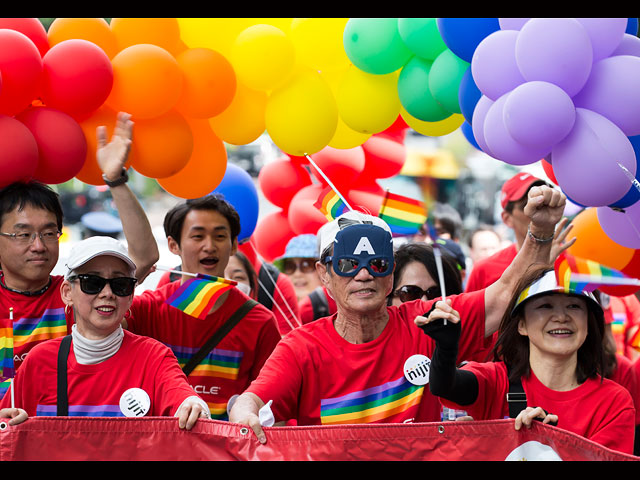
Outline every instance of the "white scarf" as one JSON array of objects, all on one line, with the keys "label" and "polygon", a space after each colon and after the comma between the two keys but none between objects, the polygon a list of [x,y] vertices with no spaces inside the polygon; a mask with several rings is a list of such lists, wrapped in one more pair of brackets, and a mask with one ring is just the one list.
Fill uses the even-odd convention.
[{"label": "white scarf", "polygon": [[84,337],[77,331],[77,325],[72,325],[72,335],[74,352],[76,359],[79,364],[95,364],[103,362],[115,354],[120,349],[124,335],[123,329],[120,325],[118,329],[108,336],[99,340],[91,340]]}]

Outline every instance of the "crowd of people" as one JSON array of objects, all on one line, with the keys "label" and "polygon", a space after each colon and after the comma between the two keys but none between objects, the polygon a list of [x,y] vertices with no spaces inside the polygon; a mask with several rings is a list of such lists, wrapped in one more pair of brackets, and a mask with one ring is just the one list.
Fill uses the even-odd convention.
[{"label": "crowd of people", "polygon": [[[383,219],[352,210],[323,225],[316,234],[296,235],[272,264],[250,258],[239,246],[240,219],[234,207],[216,194],[180,202],[165,215],[164,227],[170,251],[182,262],[154,288],[135,295],[134,289],[153,269],[160,255],[145,213],[127,183],[126,164],[134,127],[128,114],[120,113],[111,140],[100,127],[96,155],[118,211],[126,244],[106,234],[91,235],[76,244],[68,255],[65,275],[53,275],[63,218],[59,198],[51,188],[38,182],[16,183],[0,190],[0,305],[3,328],[13,331],[13,378],[4,378],[0,415],[14,426],[33,416],[175,416],[178,428],[190,430],[201,417],[248,425],[262,444],[269,440],[264,426],[458,421],[513,418],[515,429],[530,427],[533,421],[552,424],[619,451],[635,454],[640,395],[639,364],[629,338],[640,318],[636,295],[623,298],[559,289],[553,271],[553,260],[576,241],[564,215],[566,199],[558,189],[526,173],[517,174],[503,185],[501,201],[503,223],[513,231],[515,242],[508,244],[488,225],[471,232],[463,249],[459,214],[446,205],[433,208],[433,228],[399,242]],[[169,301],[194,274],[234,280],[238,284],[221,294],[201,319],[184,312]]]}]

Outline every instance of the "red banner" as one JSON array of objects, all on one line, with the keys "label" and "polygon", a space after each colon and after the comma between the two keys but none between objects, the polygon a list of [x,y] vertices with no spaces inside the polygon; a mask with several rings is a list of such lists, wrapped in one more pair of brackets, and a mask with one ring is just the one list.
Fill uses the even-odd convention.
[{"label": "red banner", "polygon": [[338,426],[278,427],[265,428],[267,443],[261,446],[253,434],[241,425],[212,420],[202,420],[190,431],[179,431],[176,419],[163,417],[137,419],[119,418],[34,417],[17,426],[0,423],[0,461],[57,460],[129,461],[270,460],[356,460],[360,461],[429,460],[499,461],[510,460],[640,460],[640,458],[613,451],[567,431],[537,423],[530,429],[515,431],[512,420],[406,424],[381,424]]}]

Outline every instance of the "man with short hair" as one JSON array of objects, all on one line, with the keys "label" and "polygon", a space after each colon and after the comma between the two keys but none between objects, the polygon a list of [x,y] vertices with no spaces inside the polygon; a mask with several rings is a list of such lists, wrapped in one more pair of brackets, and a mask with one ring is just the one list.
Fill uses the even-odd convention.
[{"label": "man with short hair", "polygon": [[[155,290],[148,290],[135,297],[125,327],[134,333],[154,338],[169,346],[184,369],[205,345],[246,302],[254,302],[239,289],[233,288],[223,293],[215,302],[204,319],[191,316],[166,303],[190,277],[186,273],[222,277],[230,257],[237,251],[241,220],[232,205],[217,195],[208,195],[201,198],[181,202],[165,215],[164,226],[170,251],[181,258],[182,275],[180,279],[166,284]],[[213,419],[224,420],[228,418],[227,405],[235,395],[240,394],[256,376],[280,338],[274,316],[266,307],[256,302],[251,309],[241,317],[239,321],[214,347],[203,349],[204,358],[186,372],[190,385],[208,403]]]},{"label": "man with short hair", "polygon": [[[399,306],[387,306],[387,297],[393,286],[394,257],[391,230],[380,218],[351,211],[324,225],[318,232],[320,259],[316,266],[323,283],[336,301],[338,313],[299,327],[282,339],[254,382],[236,401],[230,413],[230,421],[251,426],[261,443],[267,442],[258,414],[268,417],[270,410],[276,423],[295,419],[298,425],[327,425],[349,423],[387,423],[440,421],[440,403],[428,390],[428,366],[436,344],[413,323],[417,317],[426,316],[438,300],[406,302]],[[449,312],[455,309],[463,319],[458,359],[463,359],[481,345],[485,337],[496,331],[522,268],[536,262],[548,263],[550,243],[545,240],[553,235],[555,225],[562,215],[566,199],[561,192],[543,186],[531,190],[525,210],[531,219],[531,231],[512,265],[495,284],[482,291],[451,296],[437,305]]]},{"label": "man with short hair", "polygon": [[[58,240],[62,230],[63,214],[58,195],[49,187],[38,182],[33,181],[24,183],[14,183],[0,190],[0,315],[1,327],[8,329],[13,338],[13,371],[17,370],[33,347],[42,341],[70,334],[73,317],[71,313],[66,314],[60,295],[60,286],[64,277],[50,274],[58,261],[59,251]],[[138,266],[136,276],[140,282],[160,256],[147,217],[135,196],[126,184],[127,178],[125,164],[130,147],[133,124],[129,115],[121,112],[117,118],[112,139],[107,143],[106,127],[97,127],[98,143],[96,157],[121,218],[124,233],[128,243],[128,253]],[[0,398],[6,391],[11,372],[9,367],[0,379]]]}]

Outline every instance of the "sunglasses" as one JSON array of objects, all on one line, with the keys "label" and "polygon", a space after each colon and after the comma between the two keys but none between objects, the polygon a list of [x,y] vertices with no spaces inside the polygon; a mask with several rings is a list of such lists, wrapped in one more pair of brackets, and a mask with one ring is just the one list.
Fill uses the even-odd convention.
[{"label": "sunglasses", "polygon": [[125,277],[121,277],[106,279],[97,275],[87,274],[79,274],[69,277],[69,281],[79,280],[81,291],[86,294],[93,295],[100,293],[108,282],[112,292],[117,296],[122,297],[133,295],[137,281],[137,278]]},{"label": "sunglasses", "polygon": [[300,270],[302,273],[306,273],[315,272],[315,260],[311,259],[302,259],[299,263],[291,259],[286,259],[283,263],[283,273],[288,275],[292,275],[296,270]]},{"label": "sunglasses", "polygon": [[[343,257],[334,262],[334,271],[341,276],[355,276],[361,268],[366,268],[372,276],[384,276],[390,274],[394,264],[385,258],[371,258],[365,265],[361,265],[361,261],[356,258],[345,258]],[[329,256],[325,258],[325,263],[331,263],[334,257]]]},{"label": "sunglasses", "polygon": [[405,302],[416,300],[422,298],[424,295],[429,300],[435,299],[441,296],[441,291],[439,286],[433,286],[427,289],[428,290],[423,290],[419,287],[415,285],[405,285],[395,291],[394,294],[397,297],[404,303]]}]

